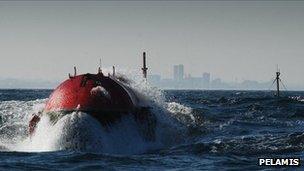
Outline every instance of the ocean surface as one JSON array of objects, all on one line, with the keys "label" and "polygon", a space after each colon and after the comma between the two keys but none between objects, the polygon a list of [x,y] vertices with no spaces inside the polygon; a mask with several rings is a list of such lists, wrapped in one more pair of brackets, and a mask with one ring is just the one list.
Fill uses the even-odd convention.
[{"label": "ocean surface", "polygon": [[[47,118],[42,118],[33,137],[28,138],[28,123],[32,114],[42,110],[52,90],[0,90],[0,170],[134,170],[221,170],[234,169],[238,170],[277,169],[277,167],[258,166],[258,158],[298,157],[304,160],[304,92],[282,92],[282,98],[276,99],[271,91],[226,91],[172,90],[163,91],[151,88],[142,92],[151,101],[152,111],[157,117],[156,140],[152,142],[148,142],[141,137],[136,126],[131,118],[125,118],[110,128],[104,129],[92,118],[84,113],[74,113],[63,118],[54,125],[50,124]],[[282,169],[297,170],[303,170],[299,167],[286,167]]]}]

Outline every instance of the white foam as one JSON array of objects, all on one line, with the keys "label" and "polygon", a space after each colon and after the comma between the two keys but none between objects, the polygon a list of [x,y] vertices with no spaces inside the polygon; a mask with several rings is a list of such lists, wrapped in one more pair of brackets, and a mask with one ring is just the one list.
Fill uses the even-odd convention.
[{"label": "white foam", "polygon": [[31,136],[9,148],[14,151],[42,152],[43,151],[53,151],[69,149],[85,151],[96,153],[127,154],[142,153],[149,149],[154,149],[160,146],[155,142],[146,142],[140,134],[135,122],[131,117],[124,117],[120,122],[108,128],[102,127],[96,120],[86,113],[78,112],[74,112],[74,113],[66,115],[55,124],[51,124],[48,117],[42,117],[40,122],[38,124],[35,133]]},{"label": "white foam", "polygon": [[32,137],[28,137],[28,124],[31,117],[32,113],[36,113],[42,110],[47,99],[43,99],[31,101],[12,101],[0,102],[0,114],[2,121],[0,131],[0,145],[11,151],[26,151],[30,152],[53,151],[69,149],[101,153],[128,154],[142,153],[151,150],[173,145],[183,141],[187,122],[193,122],[195,119],[192,114],[192,109],[175,102],[166,103],[162,90],[152,87],[140,79],[132,82],[131,86],[145,98],[145,103],[149,103],[151,110],[157,119],[156,130],[156,140],[151,142],[144,139],[140,133],[140,129],[131,115],[123,117],[120,122],[119,121],[107,128],[103,127],[99,122],[86,113],[76,112],[64,116],[55,124],[51,123],[48,116],[44,115],[38,124],[35,132]]}]

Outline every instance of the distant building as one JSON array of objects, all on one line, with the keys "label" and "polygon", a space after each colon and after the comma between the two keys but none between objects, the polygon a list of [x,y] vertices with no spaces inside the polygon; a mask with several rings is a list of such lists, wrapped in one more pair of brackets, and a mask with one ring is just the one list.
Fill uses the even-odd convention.
[{"label": "distant building", "polygon": [[203,88],[207,88],[208,90],[210,83],[210,73],[205,73],[207,72],[203,73],[202,79],[203,81]]},{"label": "distant building", "polygon": [[192,89],[201,89],[202,87],[202,81],[203,81],[202,77],[193,77],[190,75],[184,79],[183,83],[182,87],[183,85],[183,88]]},{"label": "distant building", "polygon": [[165,89],[169,89],[176,88],[176,84],[174,80],[170,79],[162,79],[161,82],[160,86]]},{"label": "distant building", "polygon": [[223,87],[222,84],[222,82],[220,78],[218,78],[214,79],[211,83],[211,87],[214,88],[219,88]]},{"label": "distant building", "polygon": [[174,65],[173,70],[173,77],[174,81],[182,81],[184,78],[184,67],[181,63],[180,65]]},{"label": "distant building", "polygon": [[160,84],[161,80],[161,75],[153,74],[152,75],[148,75],[148,82],[153,85],[156,86],[158,86]]}]

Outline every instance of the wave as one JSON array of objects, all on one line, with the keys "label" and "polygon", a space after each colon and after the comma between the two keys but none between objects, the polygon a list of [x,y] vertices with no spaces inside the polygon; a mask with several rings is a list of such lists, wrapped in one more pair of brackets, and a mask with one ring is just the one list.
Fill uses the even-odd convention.
[{"label": "wave", "polygon": [[265,154],[273,154],[271,155],[277,154],[277,155],[295,152],[300,152],[304,150],[304,146],[303,142],[304,138],[304,133],[298,133],[294,133],[286,135],[272,135],[268,134],[257,136],[242,136],[231,138],[218,138],[208,142],[200,141],[194,143],[181,145],[170,149],[169,151],[163,151],[164,153],[177,154],[186,151],[191,154],[197,155],[210,154],[232,155],[243,156],[253,156]]},{"label": "wave", "polygon": [[86,151],[94,153],[127,154],[136,154],[172,146],[185,141],[188,125],[196,121],[192,114],[192,109],[175,102],[166,102],[161,90],[151,87],[145,83],[144,84],[135,82],[132,87],[144,96],[151,107],[151,111],[157,117],[156,132],[156,137],[155,141],[146,141],[141,134],[141,128],[136,123],[132,115],[123,116],[120,121],[107,127],[101,126],[99,122],[89,115],[82,112],[75,112],[66,115],[59,119],[55,124],[51,123],[49,117],[46,115],[43,116],[37,126],[35,133],[30,138],[28,135],[28,123],[33,113],[37,113],[43,109],[47,99],[40,99],[28,101],[4,101],[0,102],[0,113],[1,119],[0,136],[0,150],[32,152],[67,150]]}]

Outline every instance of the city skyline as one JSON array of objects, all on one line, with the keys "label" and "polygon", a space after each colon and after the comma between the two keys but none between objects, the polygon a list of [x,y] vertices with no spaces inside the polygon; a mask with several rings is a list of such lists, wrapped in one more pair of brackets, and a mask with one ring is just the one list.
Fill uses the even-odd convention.
[{"label": "city skyline", "polygon": [[298,1],[289,2],[281,1],[193,1],[189,2],[175,1],[134,1],[104,2],[92,1],[87,2],[75,1],[29,1],[25,2],[19,1],[10,2],[6,1],[0,1],[0,61],[0,77],[7,78],[21,79],[25,78],[52,81],[63,80],[75,65],[81,73],[96,72],[101,57],[103,67],[110,67],[114,64],[117,69],[126,70],[136,69],[141,66],[141,55],[142,51],[147,51],[148,72],[162,75],[168,78],[172,75],[172,65],[182,63],[185,69],[193,76],[200,76],[203,70],[210,72],[214,78],[220,78],[226,82],[234,81],[255,80],[262,82],[268,81],[273,77],[278,63],[282,73],[282,79],[293,87],[304,87],[303,71],[304,55],[303,51],[304,33],[304,2]]},{"label": "city skyline", "polygon": [[[243,80],[239,81],[235,80],[225,81],[218,77],[213,77],[211,73],[207,72],[202,72],[201,76],[193,76],[185,69],[183,64],[179,64],[175,65],[172,65],[172,75],[169,77],[163,77],[159,74],[148,73],[148,77],[147,80],[150,85],[155,86],[162,89],[191,89],[214,90],[274,90],[275,88],[273,84],[274,77],[268,81],[261,82],[254,80]],[[0,88],[9,89],[17,89],[21,88],[32,89],[52,89],[57,87],[59,83],[64,80],[57,80],[53,81],[49,80],[31,79],[24,79],[6,78],[0,77]],[[141,72],[137,72],[123,71],[115,71],[124,75],[132,73],[133,75],[130,77],[142,77]],[[291,89],[286,89],[285,85],[281,85],[281,89],[284,90],[303,90],[303,87],[287,86]],[[104,74],[111,73],[108,67],[107,70],[103,70]]]},{"label": "city skyline", "polygon": [[[268,81],[260,82],[253,80],[243,80],[239,81],[235,80],[228,81],[224,81],[220,78],[216,77],[212,78],[211,73],[207,72],[203,72],[200,76],[193,76],[185,70],[183,64],[178,64],[172,66],[173,75],[169,78],[164,78],[158,74],[148,74],[148,82],[153,86],[165,89],[195,89],[214,90],[218,89],[235,90],[271,90],[275,89],[274,84],[274,77]],[[292,89],[286,89],[285,84],[280,87],[283,90],[297,90],[302,89],[299,87],[289,87]]]}]

